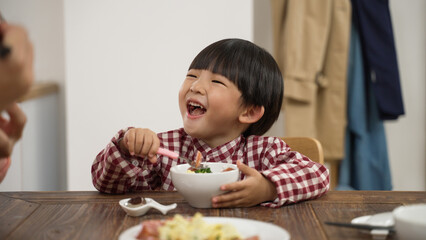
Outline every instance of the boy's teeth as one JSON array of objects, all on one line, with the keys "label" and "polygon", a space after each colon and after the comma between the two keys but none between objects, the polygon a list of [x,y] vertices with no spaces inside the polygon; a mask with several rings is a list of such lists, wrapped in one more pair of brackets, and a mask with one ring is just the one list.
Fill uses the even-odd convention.
[{"label": "boy's teeth", "polygon": [[203,107],[199,104],[193,103],[188,103],[192,106],[197,107]]},{"label": "boy's teeth", "polygon": [[205,113],[206,109],[201,105],[197,103],[191,102],[189,102],[188,105],[188,110],[190,114],[195,116],[196,115],[201,115]]}]

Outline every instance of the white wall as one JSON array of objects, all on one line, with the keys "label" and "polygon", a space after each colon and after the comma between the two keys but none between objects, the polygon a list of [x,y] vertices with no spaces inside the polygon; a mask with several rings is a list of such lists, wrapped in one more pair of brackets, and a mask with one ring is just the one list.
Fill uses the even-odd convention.
[{"label": "white wall", "polygon": [[385,124],[386,129],[393,181],[394,190],[426,190],[426,96],[426,15],[424,14],[426,10],[426,1],[422,0],[401,1],[397,0],[390,0],[390,6],[393,24],[401,81],[406,114],[398,120],[393,122],[390,121]]},{"label": "white wall", "polygon": [[206,1],[193,0],[175,1],[151,1],[129,0],[116,1],[94,0],[65,0],[66,80],[68,186],[70,190],[94,190],[91,181],[90,168],[95,157],[119,129],[129,126],[146,127],[156,131],[164,131],[181,127],[181,122],[177,94],[190,63],[197,53],[209,44],[220,39],[234,37],[252,40],[253,30],[253,16],[252,1],[242,0],[230,1],[226,0]]}]

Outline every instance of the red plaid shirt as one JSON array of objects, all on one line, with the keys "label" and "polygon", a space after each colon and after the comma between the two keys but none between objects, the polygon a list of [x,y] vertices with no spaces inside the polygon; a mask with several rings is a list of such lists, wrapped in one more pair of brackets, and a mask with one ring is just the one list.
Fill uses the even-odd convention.
[{"label": "red plaid shirt", "polygon": [[[202,153],[205,162],[227,162],[236,164],[237,159],[262,173],[268,179],[275,184],[278,196],[275,201],[263,203],[264,206],[276,207],[318,197],[325,193],[329,188],[329,176],[328,169],[324,166],[311,160],[298,152],[292,151],[286,143],[279,138],[260,136],[239,137],[223,145],[212,148],[202,141],[192,137],[185,133],[183,129],[179,129],[158,134],[162,147],[179,153],[186,158],[195,159],[198,150]],[[142,158],[123,154],[118,147],[118,140],[122,138],[127,129],[123,129],[116,134],[108,145],[97,156],[93,163],[91,171],[93,184],[100,192],[111,193],[121,193],[156,189],[175,190],[171,180],[170,167],[185,163],[180,160],[174,160],[158,154],[158,161],[154,164]]]}]

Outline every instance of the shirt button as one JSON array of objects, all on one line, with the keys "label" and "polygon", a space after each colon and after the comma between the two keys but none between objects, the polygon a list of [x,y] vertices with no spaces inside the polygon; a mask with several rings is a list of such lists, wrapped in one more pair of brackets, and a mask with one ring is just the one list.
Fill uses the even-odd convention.
[{"label": "shirt button", "polygon": [[136,160],[132,160],[132,164],[135,166],[138,166],[139,164],[140,163]]}]

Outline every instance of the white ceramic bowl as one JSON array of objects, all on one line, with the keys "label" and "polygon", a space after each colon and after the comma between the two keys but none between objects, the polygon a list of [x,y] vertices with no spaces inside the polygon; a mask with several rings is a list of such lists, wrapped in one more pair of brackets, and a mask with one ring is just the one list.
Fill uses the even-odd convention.
[{"label": "white ceramic bowl", "polygon": [[392,212],[395,224],[395,228],[398,239],[426,239],[426,204],[414,204],[412,205],[400,206],[393,210]]},{"label": "white ceramic bowl", "polygon": [[[235,164],[223,163],[206,163],[210,168],[213,173],[188,173],[187,171],[190,165],[186,164],[176,165],[171,168],[171,176],[173,184],[178,191],[191,206],[198,208],[212,208],[211,201],[212,197],[224,193],[220,190],[220,186],[229,183],[235,182],[239,180],[239,170]],[[230,167],[236,170],[222,172],[222,171],[229,167]]]}]

